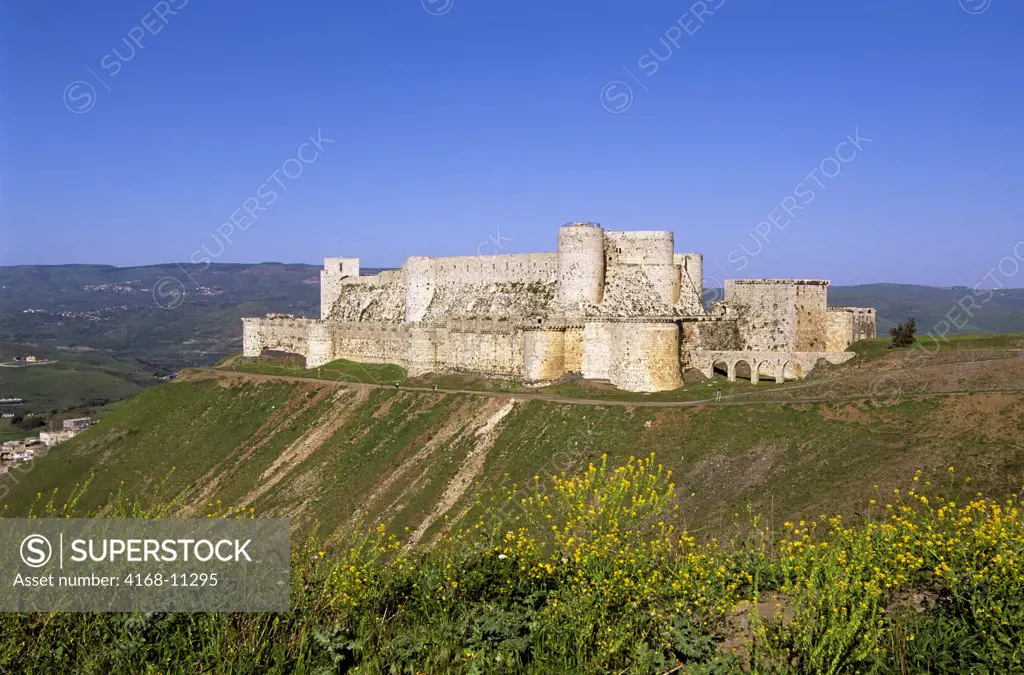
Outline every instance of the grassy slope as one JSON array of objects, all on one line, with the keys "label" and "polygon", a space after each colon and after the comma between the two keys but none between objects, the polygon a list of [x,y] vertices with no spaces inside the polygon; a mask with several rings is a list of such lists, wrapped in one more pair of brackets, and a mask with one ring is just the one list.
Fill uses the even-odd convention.
[{"label": "grassy slope", "polygon": [[366,364],[340,359],[326,364],[319,368],[309,369],[295,359],[275,359],[264,357],[246,358],[235,355],[225,360],[221,367],[227,370],[260,374],[285,375],[328,380],[336,382],[352,382],[372,384],[389,384],[406,381],[406,373],[401,367],[393,364]]},{"label": "grassy slope", "polygon": [[[8,513],[22,513],[38,494],[56,489],[63,495],[92,472],[96,474],[82,506],[98,506],[117,490],[158,502],[184,491],[184,500],[198,513],[217,500],[295,519],[304,530],[319,522],[328,533],[349,522],[354,511],[362,509],[399,527],[419,525],[449,487],[468,456],[483,459],[478,487],[470,487],[459,503],[469,506],[475,494],[502,481],[527,482],[535,475],[576,468],[607,454],[613,459],[651,452],[674,471],[687,524],[717,533],[728,529],[734,513],[748,507],[780,519],[856,508],[875,484],[882,490],[906,481],[917,467],[940,470],[951,463],[972,475],[978,488],[1004,494],[1024,482],[1024,397],[998,391],[1021,379],[1022,359],[924,367],[891,406],[870,402],[870,384],[879,376],[873,366],[898,357],[890,353],[840,371],[852,373],[845,389],[828,380],[807,384],[810,394],[826,387],[840,402],[661,408],[623,405],[587,406],[521,400],[500,422],[493,437],[481,438],[478,431],[508,401],[468,394],[350,389],[322,382],[253,381],[240,375],[199,375],[149,389],[112,411],[102,423],[36,461],[29,473],[6,478]],[[947,396],[940,391],[962,389],[965,378],[990,391]]]}]

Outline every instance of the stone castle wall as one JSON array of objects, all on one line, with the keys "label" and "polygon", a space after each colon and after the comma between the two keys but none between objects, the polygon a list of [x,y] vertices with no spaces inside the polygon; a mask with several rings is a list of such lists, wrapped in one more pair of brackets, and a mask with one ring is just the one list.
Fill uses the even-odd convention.
[{"label": "stone castle wall", "polygon": [[868,339],[876,337],[876,311],[872,308],[838,307],[830,307],[827,312],[826,325],[826,351],[843,351],[852,343],[862,339]]},{"label": "stone castle wall", "polygon": [[680,268],[676,262],[674,251],[674,236],[672,232],[662,231],[616,232],[605,232],[605,256],[608,268],[617,267],[624,268],[628,267],[627,278],[644,278],[662,303],[668,306],[673,306],[678,302],[680,295]]},{"label": "stone castle wall", "polygon": [[565,360],[565,330],[557,330],[531,329],[523,332],[523,379],[528,382],[556,381],[566,373]]},{"label": "stone castle wall", "polygon": [[630,391],[652,392],[675,389],[682,386],[679,352],[679,326],[674,322],[624,322],[616,324],[612,334],[612,357],[608,373],[610,382],[620,388]]},{"label": "stone castle wall", "polygon": [[581,325],[566,328],[564,334],[564,362],[566,374],[582,374],[583,370],[584,350],[584,327]]},{"label": "stone castle wall", "polygon": [[875,310],[868,308],[845,308],[827,307],[828,281],[814,280],[762,280],[726,280],[725,285],[725,301],[728,316],[736,319],[743,349],[759,351],[800,352],[843,352],[853,341],[875,336]]},{"label": "stone castle wall", "polygon": [[724,286],[724,301],[728,307],[730,316],[737,318],[743,349],[759,351],[795,351],[797,339],[796,292],[796,282],[781,280],[726,280]]},{"label": "stone castle wall", "polygon": [[347,280],[373,277],[359,277],[359,258],[325,258],[324,269],[320,272],[321,310],[321,317],[327,316],[331,307],[341,291],[341,285]]},{"label": "stone castle wall", "polygon": [[506,322],[494,321],[471,321],[467,322],[454,322],[449,326],[436,328],[437,359],[436,372],[457,372],[518,379],[523,377],[524,343],[521,329]]},{"label": "stone castle wall", "polygon": [[616,324],[608,321],[587,321],[583,331],[583,348],[582,373],[585,377],[602,380],[610,380],[613,358],[613,352],[616,335]]},{"label": "stone castle wall", "polygon": [[681,321],[680,360],[682,370],[690,368],[698,368],[699,355],[704,352],[715,351],[738,351],[743,349],[743,343],[739,328],[739,320],[717,317],[705,317],[696,319]]},{"label": "stone castle wall", "polygon": [[413,376],[431,372],[454,372],[518,378],[522,376],[523,350],[521,329],[506,322],[498,321],[457,321],[442,327],[427,327],[404,324],[353,322],[313,322],[310,327],[311,334],[323,330],[331,347],[325,362],[340,359],[370,363],[392,363],[402,366]]},{"label": "stone castle wall", "polygon": [[265,318],[243,318],[243,355],[249,357],[259,356],[265,350],[275,350],[293,353],[305,356],[308,351],[309,326],[316,320],[290,317],[271,317]]},{"label": "stone castle wall", "polygon": [[827,283],[808,284],[804,283],[795,286],[795,304],[796,328],[794,350],[800,352],[826,352],[827,334]]},{"label": "stone castle wall", "polygon": [[[669,231],[613,232],[591,223],[575,223],[559,228],[557,253],[432,258],[410,256],[401,269],[363,277],[358,258],[326,258],[321,277],[321,319],[303,319],[287,316],[243,320],[244,355],[255,356],[270,348],[305,355],[308,368],[339,359],[361,362],[399,364],[412,375],[434,372],[466,373],[547,383],[573,373],[635,391],[658,391],[682,386],[681,370],[692,367],[707,370],[707,354],[766,353],[791,355],[777,365],[782,370],[788,362],[800,371],[808,361],[792,354],[840,353],[851,341],[874,335],[874,310],[827,307],[827,280],[727,280],[724,300],[710,314],[703,305],[703,258],[699,253],[674,253],[674,235]],[[775,361],[760,359],[767,369]]]}]

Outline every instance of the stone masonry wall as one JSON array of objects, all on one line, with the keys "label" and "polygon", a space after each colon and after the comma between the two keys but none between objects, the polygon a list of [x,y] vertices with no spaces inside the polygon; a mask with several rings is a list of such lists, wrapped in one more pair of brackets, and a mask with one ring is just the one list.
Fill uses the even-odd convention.
[{"label": "stone masonry wall", "polygon": [[686,311],[693,314],[704,313],[703,298],[703,255],[698,253],[674,254],[674,261],[680,272],[680,291],[678,305]]},{"label": "stone masonry wall", "polygon": [[827,335],[827,284],[802,284],[795,287],[796,299],[796,338],[795,351],[818,352],[826,351]]},{"label": "stone masonry wall", "polygon": [[603,228],[593,223],[575,223],[561,227],[558,232],[557,273],[557,302],[562,311],[578,315],[585,306],[599,304],[603,297],[606,267],[605,254],[605,234]]},{"label": "stone masonry wall", "polygon": [[876,313],[873,308],[831,307],[827,310],[826,329],[827,336],[826,351],[837,352],[845,350],[849,345],[858,340],[876,337]]},{"label": "stone masonry wall", "polygon": [[796,343],[796,301],[795,286],[789,283],[771,282],[760,283],[747,280],[726,280],[724,299],[730,310],[730,316],[736,317],[744,349],[763,351],[793,351]]},{"label": "stone masonry wall", "polygon": [[527,382],[548,382],[557,380],[565,374],[565,333],[561,330],[542,330],[534,329],[523,331],[524,346],[523,357],[523,379]]},{"label": "stone masonry wall", "polygon": [[582,364],[582,374],[585,378],[606,380],[610,377],[609,373],[611,368],[615,324],[611,322],[597,321],[588,321],[585,325],[583,333],[584,350]]},{"label": "stone masonry wall", "polygon": [[425,257],[409,257],[403,267],[404,277],[405,311],[404,322],[414,322],[421,321],[425,315],[433,298],[437,282],[437,265],[434,259]]},{"label": "stone masonry wall", "polygon": [[327,318],[340,292],[341,285],[344,279],[359,278],[359,258],[325,258],[324,269],[320,271],[321,311],[321,318]]},{"label": "stone masonry wall", "polygon": [[340,359],[370,363],[394,363],[405,367],[410,335],[408,327],[389,323],[365,322],[331,322],[327,324],[330,331],[333,347],[331,355],[333,360]]},{"label": "stone masonry wall", "polygon": [[448,326],[430,327],[402,324],[355,322],[316,322],[311,329],[329,331],[332,346],[328,360],[344,359],[370,363],[393,363],[408,369],[410,376],[431,372],[459,372],[504,377],[521,377],[523,370],[523,337],[521,329],[507,322],[495,321],[453,321]]},{"label": "stone masonry wall", "polygon": [[565,329],[564,334],[564,365],[566,373],[581,374],[583,369],[584,349],[584,330],[582,326],[573,326]]},{"label": "stone masonry wall", "polygon": [[315,320],[289,317],[269,318],[243,318],[243,355],[249,357],[259,356],[265,350],[276,350],[303,355],[307,355],[307,342],[309,326]]},{"label": "stone masonry wall", "polygon": [[454,322],[436,329],[437,357],[437,372],[457,372],[500,377],[521,378],[523,374],[524,350],[523,331],[507,322],[493,321],[468,321],[464,322]]},{"label": "stone masonry wall", "polygon": [[698,367],[696,355],[701,352],[714,351],[737,351],[743,349],[743,343],[740,333],[737,319],[708,318],[710,319],[683,321],[681,325],[680,358],[682,369]]},{"label": "stone masonry wall", "polygon": [[635,265],[671,265],[675,264],[674,255],[674,234],[669,231],[627,231],[623,232],[607,231],[605,235],[606,258],[608,265],[626,264]]}]

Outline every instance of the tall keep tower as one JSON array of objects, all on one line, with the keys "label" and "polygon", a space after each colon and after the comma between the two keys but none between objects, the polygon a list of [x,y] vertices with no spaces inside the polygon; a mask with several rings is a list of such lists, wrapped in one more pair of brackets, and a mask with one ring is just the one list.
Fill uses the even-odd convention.
[{"label": "tall keep tower", "polygon": [[559,228],[557,257],[558,275],[556,298],[559,305],[570,313],[584,303],[600,304],[603,296],[605,271],[604,230],[599,224],[578,222],[565,225]]}]

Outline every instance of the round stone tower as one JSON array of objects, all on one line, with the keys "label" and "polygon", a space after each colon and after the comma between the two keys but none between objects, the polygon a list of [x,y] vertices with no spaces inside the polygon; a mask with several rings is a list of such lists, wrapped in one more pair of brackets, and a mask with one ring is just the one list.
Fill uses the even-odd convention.
[{"label": "round stone tower", "polygon": [[622,266],[636,266],[632,274],[644,274],[663,302],[668,305],[673,305],[679,300],[680,290],[680,274],[674,258],[674,234],[670,231],[643,231],[608,232],[609,259],[612,264]]},{"label": "round stone tower", "polygon": [[603,296],[604,282],[604,229],[597,223],[571,223],[560,227],[558,235],[558,277],[556,299],[560,306],[570,311],[583,303],[600,303]]}]

